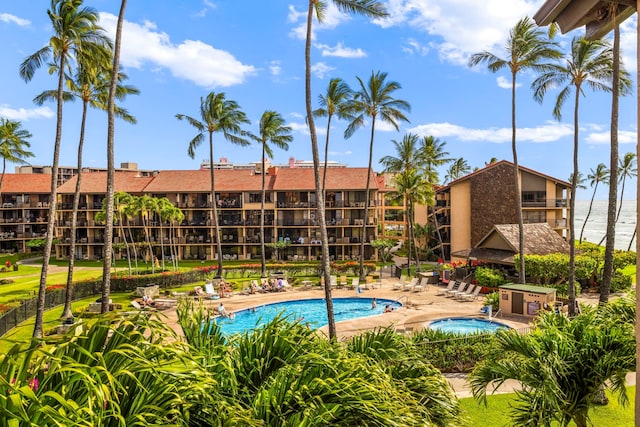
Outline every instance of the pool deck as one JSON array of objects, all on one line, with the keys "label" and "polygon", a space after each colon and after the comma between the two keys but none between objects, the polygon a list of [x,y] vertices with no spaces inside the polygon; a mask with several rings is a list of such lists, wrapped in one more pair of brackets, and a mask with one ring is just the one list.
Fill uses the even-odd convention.
[{"label": "pool deck", "polygon": [[[351,297],[389,299],[401,302],[403,307],[392,312],[363,318],[339,322],[336,325],[338,339],[344,340],[363,331],[379,327],[393,326],[400,333],[409,333],[424,328],[433,320],[449,317],[472,317],[488,319],[486,315],[481,313],[484,298],[481,294],[476,301],[458,301],[436,293],[441,287],[432,285],[419,292],[394,290],[392,285],[398,281],[394,278],[383,278],[381,288],[363,290],[358,296],[354,290],[332,289],[332,298]],[[324,298],[324,290],[317,287],[313,289],[294,288],[283,292],[263,293],[248,295],[236,294],[221,300],[203,300],[210,308],[217,308],[220,302],[224,303],[227,313],[255,306],[283,301],[302,299]],[[473,396],[465,373],[444,374],[459,398]],[[526,330],[530,325],[528,319],[498,316],[495,320],[516,329]],[[175,308],[170,308],[161,312],[168,324],[179,334],[181,333]],[[508,380],[495,393],[508,393],[516,391],[519,387],[517,382]],[[598,304],[598,297],[580,296],[580,303]],[[635,373],[627,376],[627,384],[635,384]],[[327,327],[319,329],[320,333],[327,334]],[[491,393],[490,387],[487,393]]]}]

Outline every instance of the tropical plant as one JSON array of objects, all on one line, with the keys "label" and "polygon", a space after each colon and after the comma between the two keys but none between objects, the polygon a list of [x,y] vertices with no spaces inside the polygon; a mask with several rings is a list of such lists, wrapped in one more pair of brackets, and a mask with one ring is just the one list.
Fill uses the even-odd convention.
[{"label": "tropical plant", "polygon": [[52,0],[50,8],[47,12],[53,28],[54,33],[48,44],[25,59],[20,66],[20,75],[27,82],[33,78],[35,71],[52,58],[56,62],[55,69],[58,75],[56,121],[56,130],[53,153],[51,186],[47,228],[47,242],[44,249],[44,258],[41,272],[35,323],[33,336],[37,338],[42,337],[42,327],[45,302],[46,282],[51,253],[57,206],[57,186],[58,164],[62,130],[63,92],[65,72],[70,66],[72,60],[82,58],[99,58],[109,49],[110,41],[98,24],[98,13],[93,9],[82,6],[82,0]]},{"label": "tropical plant", "polygon": [[609,171],[604,163],[601,163],[597,165],[595,170],[591,169],[587,177],[593,190],[588,210],[583,224],[580,232],[579,241],[582,242],[584,230],[588,220],[591,214],[593,204],[597,190],[599,184],[602,183],[608,186],[609,180]]},{"label": "tropical plant", "polygon": [[23,129],[20,121],[15,121],[4,118],[0,118],[0,156],[2,159],[2,171],[0,174],[0,197],[2,190],[2,185],[5,174],[7,162],[18,164],[23,164],[27,163],[26,159],[35,155],[29,151],[30,145],[28,140],[33,136],[25,129]]},{"label": "tropical plant", "polygon": [[589,409],[594,405],[593,399],[600,387],[610,388],[624,404],[628,402],[625,385],[625,375],[635,369],[635,345],[632,324],[619,323],[615,318],[598,313],[595,308],[583,307],[583,313],[573,318],[548,312],[539,313],[536,323],[536,329],[526,335],[514,330],[498,330],[496,348],[499,352],[499,357],[491,357],[480,362],[469,377],[474,397],[486,403],[487,388],[494,389],[510,379],[518,381],[521,386],[511,413],[513,423],[517,425],[550,425],[554,419],[563,426],[567,426],[571,420],[579,427],[586,427],[589,423]]},{"label": "tropical plant", "polygon": [[423,136],[420,140],[420,149],[422,161],[422,168],[426,181],[432,184],[439,184],[439,174],[437,168],[453,161],[453,159],[449,158],[449,152],[443,150],[446,142],[432,136]]},{"label": "tropical plant", "polygon": [[[517,84],[516,80],[518,73],[531,69],[537,72],[546,71],[550,65],[547,61],[558,58],[563,54],[557,49],[557,44],[549,40],[544,31],[538,28],[528,16],[518,22],[511,30],[507,39],[505,50],[506,55],[503,59],[487,50],[470,56],[469,65],[473,67],[482,64],[486,64],[489,70],[494,73],[504,68],[508,68],[511,73],[511,113],[512,133],[513,173],[516,208],[519,230],[519,242],[518,253],[524,255],[524,222],[522,212],[522,200],[519,176],[519,166],[517,154],[516,121],[516,90]],[[524,256],[520,256],[519,273],[519,279],[522,284],[526,283],[526,273],[524,263]]]},{"label": "tropical plant", "polygon": [[267,243],[266,246],[272,248],[275,252],[275,256],[276,260],[280,260],[280,252],[291,246],[291,242],[287,240],[278,240],[278,241]]},{"label": "tropical plant", "polygon": [[[82,164],[84,140],[88,107],[106,111],[106,101],[108,94],[111,71],[111,63],[97,63],[105,58],[95,58],[81,57],[76,70],[75,78],[67,78],[66,83],[69,90],[64,92],[63,96],[64,100],[72,100],[79,99],[82,103],[82,107],[80,131],[78,146],[76,183],[73,202],[70,231],[69,257],[65,301],[62,318],[72,317],[71,304],[73,297],[73,275],[75,260],[77,219],[80,200],[80,193],[83,175],[83,168]],[[139,94],[138,89],[132,86],[120,84],[127,78],[125,74],[118,73],[118,85],[116,89],[116,98],[122,101],[128,94]],[[43,92],[33,100],[37,105],[41,105],[46,101],[55,100],[57,93],[54,89]],[[115,114],[127,122],[135,125],[136,119],[123,108],[115,107]]]},{"label": "tropical plant", "polygon": [[[558,87],[562,87],[557,95],[553,110],[553,116],[560,121],[562,117],[562,107],[571,94],[571,90],[575,89],[573,114],[574,124],[573,168],[570,197],[569,220],[570,267],[569,274],[569,307],[570,315],[574,315],[575,307],[575,291],[573,287],[575,276],[575,202],[579,173],[578,162],[579,140],[579,104],[580,96],[584,94],[584,88],[588,87],[595,91],[611,92],[611,88],[613,52],[609,43],[604,40],[588,40],[582,37],[573,37],[570,56],[564,61],[549,65],[540,76],[536,78],[532,84],[534,91],[534,97],[538,102],[542,102],[547,90]],[[627,86],[630,84],[627,76]]]},{"label": "tropical plant", "polygon": [[218,266],[217,273],[218,277],[222,277],[223,272],[222,259],[222,247],[218,223],[217,206],[215,194],[213,142],[213,134],[220,131],[226,140],[236,145],[243,146],[249,145],[249,141],[242,136],[241,125],[250,122],[236,101],[226,99],[225,93],[210,92],[206,97],[200,99],[200,120],[183,114],[176,114],[177,120],[185,120],[198,131],[195,137],[189,142],[188,153],[191,158],[195,158],[195,150],[204,140],[206,131],[209,137],[209,163],[211,186],[211,193],[210,197],[212,222],[211,236],[215,236],[217,259]]},{"label": "tropical plant", "polygon": [[346,139],[350,138],[360,128],[364,126],[366,117],[371,120],[371,126],[365,198],[364,219],[361,232],[360,263],[360,280],[365,281],[364,262],[365,255],[364,248],[370,206],[370,188],[373,154],[373,149],[376,120],[380,120],[384,123],[390,124],[394,129],[399,130],[399,121],[410,122],[404,113],[410,111],[410,105],[407,101],[395,98],[394,93],[401,89],[401,85],[394,81],[388,81],[386,72],[372,72],[366,84],[360,77],[356,77],[359,84],[359,89],[355,91],[349,107],[354,116],[344,133]]},{"label": "tropical plant", "polygon": [[463,158],[458,158],[454,160],[450,164],[445,177],[445,183],[450,182],[462,177],[472,171],[467,161]]},{"label": "tropical plant", "polygon": [[285,120],[280,114],[274,111],[265,111],[261,117],[259,125],[259,135],[246,134],[255,141],[261,144],[262,151],[261,162],[262,179],[261,186],[261,205],[260,228],[261,259],[262,273],[262,277],[266,277],[264,227],[265,198],[266,186],[265,182],[267,173],[265,169],[265,157],[273,158],[273,152],[269,144],[270,143],[281,149],[286,151],[289,147],[289,143],[293,141],[293,137],[291,134],[292,128],[285,125]]},{"label": "tropical plant", "polygon": [[[317,135],[313,113],[311,83],[311,48],[313,36],[312,26],[314,15],[320,23],[324,20],[327,4],[327,0],[309,0],[306,25],[305,48],[305,100],[306,116],[309,129],[314,169],[314,176],[317,205],[317,218],[325,219],[325,203],[320,178],[320,168]],[[325,284],[324,290],[327,309],[329,338],[336,339],[336,333],[330,282],[330,262],[326,221],[320,221],[320,229],[322,252],[322,274]],[[388,15],[383,3],[378,0],[331,0],[333,4],[342,12],[366,16],[372,18],[380,18]]]},{"label": "tropical plant", "polygon": [[323,171],[322,186],[323,196],[326,196],[326,180],[328,159],[329,139],[332,119],[334,115],[339,119],[350,120],[354,117],[349,109],[349,101],[354,93],[345,81],[339,78],[332,78],[329,83],[326,93],[322,94],[318,97],[320,108],[316,109],[313,113],[315,117],[327,117],[326,136],[325,142]]}]

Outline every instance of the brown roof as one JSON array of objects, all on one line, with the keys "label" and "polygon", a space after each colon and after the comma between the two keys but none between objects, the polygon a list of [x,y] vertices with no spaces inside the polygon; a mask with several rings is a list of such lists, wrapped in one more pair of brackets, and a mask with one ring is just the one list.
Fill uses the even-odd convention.
[{"label": "brown roof", "polygon": [[1,189],[2,192],[11,193],[33,194],[40,193],[50,193],[51,189],[51,181],[52,175],[48,174],[19,174],[5,173]]},{"label": "brown roof", "polygon": [[[378,182],[375,175],[367,168],[327,168],[326,190],[366,190],[367,173],[369,172],[370,180],[370,187],[373,191],[378,189]],[[311,168],[279,168],[277,172],[274,183],[273,190],[279,191],[294,190],[315,190],[315,185],[314,170]]]},{"label": "brown roof", "polygon": [[[436,189],[437,192],[446,190],[453,185],[472,178],[477,175],[485,173],[501,165],[508,165],[513,167],[513,163],[506,160],[502,160],[496,162],[490,163],[484,167],[451,182],[447,185]],[[572,186],[569,182],[556,178],[550,176],[529,168],[519,165],[520,170],[543,178],[547,180],[555,182],[555,184],[569,189]]]},{"label": "brown roof", "polygon": [[[115,191],[122,191],[133,194],[138,193],[142,193],[147,185],[153,180],[153,176],[140,176],[137,171],[126,172],[122,171],[115,171],[114,178]],[[83,172],[80,192],[85,194],[98,193],[105,193],[107,186],[107,172]],[[65,194],[74,194],[77,180],[77,174],[67,181],[58,188],[58,193]]]},{"label": "brown roof", "polygon": [[[210,170],[206,169],[199,170],[166,170],[160,171],[148,185],[145,190],[147,192],[157,193],[176,192],[211,192]],[[214,171],[215,191],[259,191],[262,187],[262,179],[260,174],[256,174],[252,169],[246,169],[228,170],[223,169]],[[271,176],[266,176],[266,188],[270,189],[271,181],[275,178]]]},{"label": "brown roof", "polygon": [[[524,240],[524,254],[546,255],[553,253],[569,253],[569,244],[556,232],[550,227],[548,223],[534,223],[532,224],[524,224],[525,239]],[[493,230],[486,235],[475,247],[486,247],[482,244],[486,242],[489,236],[496,233],[511,247],[514,252],[518,252],[519,244],[519,229],[518,224],[502,224],[495,225]]]}]

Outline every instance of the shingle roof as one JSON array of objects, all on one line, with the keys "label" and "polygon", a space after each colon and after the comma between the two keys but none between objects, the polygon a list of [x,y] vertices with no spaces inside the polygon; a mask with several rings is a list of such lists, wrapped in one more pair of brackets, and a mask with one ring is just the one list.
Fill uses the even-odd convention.
[{"label": "shingle roof", "polygon": [[49,174],[17,174],[5,173],[3,181],[0,190],[4,193],[20,193],[27,194],[50,193],[51,189],[51,180],[52,176]]},{"label": "shingle roof", "polygon": [[[114,181],[115,191],[122,191],[133,194],[142,193],[147,185],[153,180],[153,176],[139,176],[138,172],[134,171],[130,172],[117,171],[114,175]],[[83,172],[80,192],[85,194],[98,193],[105,193],[107,186],[107,172]],[[77,180],[77,174],[67,181],[58,188],[58,193],[63,194],[74,194]]]},{"label": "shingle roof", "polygon": [[[548,223],[533,223],[531,224],[524,224],[524,231],[525,235],[524,244],[524,253],[528,255],[532,254],[541,255],[547,255],[553,253],[569,253],[569,244],[556,232],[550,227]],[[502,224],[495,225],[493,230],[475,246],[479,248],[491,233],[498,233],[502,238],[516,252],[518,252],[520,232],[518,224]]]},{"label": "shingle roof", "polygon": [[[176,192],[211,192],[210,170],[206,169],[199,170],[161,170],[148,185],[144,191],[155,193]],[[228,170],[223,169],[214,171],[215,191],[259,191],[262,187],[262,179],[260,174],[255,174],[254,170],[248,169]],[[266,176],[266,182],[265,186],[268,190],[274,177]]]},{"label": "shingle roof", "polygon": [[[370,175],[370,187],[373,191],[378,189],[378,182],[375,175],[367,168],[327,168],[326,190],[365,190],[368,171]],[[278,191],[295,190],[306,190],[315,191],[315,185],[314,170],[311,168],[282,168],[277,170],[273,189]]]}]

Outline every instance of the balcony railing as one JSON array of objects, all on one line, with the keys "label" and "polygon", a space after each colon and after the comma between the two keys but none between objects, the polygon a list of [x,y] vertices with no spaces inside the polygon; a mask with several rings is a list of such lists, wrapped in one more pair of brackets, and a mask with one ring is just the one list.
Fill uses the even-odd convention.
[{"label": "balcony railing", "polygon": [[537,200],[531,201],[523,200],[522,205],[523,207],[528,208],[540,207],[543,208],[562,208],[567,207],[567,199],[545,199],[541,200]]}]

